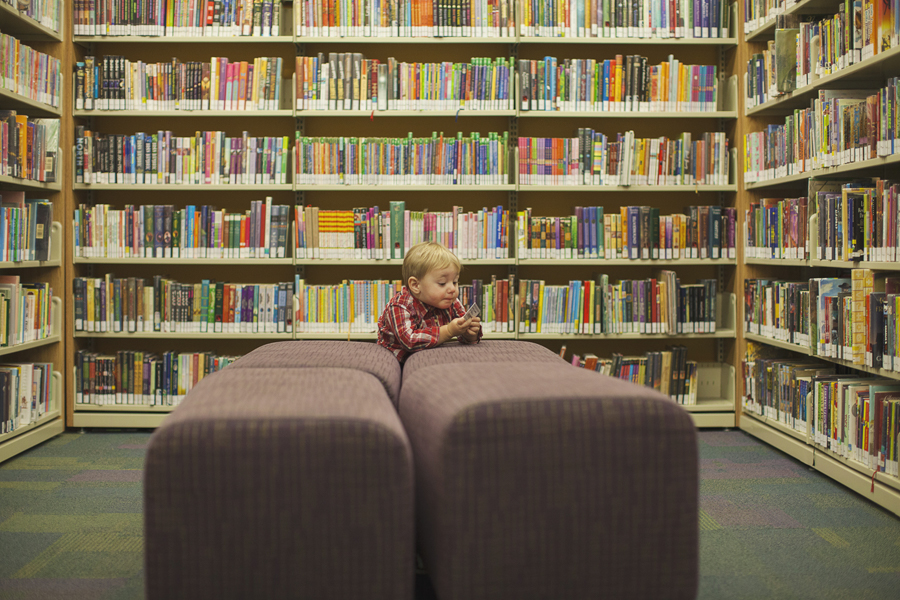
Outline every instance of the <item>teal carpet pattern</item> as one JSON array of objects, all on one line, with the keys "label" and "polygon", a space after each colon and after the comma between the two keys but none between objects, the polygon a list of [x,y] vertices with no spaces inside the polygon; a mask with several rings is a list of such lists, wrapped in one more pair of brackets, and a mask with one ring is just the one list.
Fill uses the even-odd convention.
[{"label": "teal carpet pattern", "polygon": [[[732,599],[886,600],[900,598],[900,519],[792,459],[738,431],[700,431],[701,510],[700,517],[701,570],[700,598],[705,600]],[[142,490],[141,475],[149,432],[93,432],[64,434],[0,465],[0,600],[140,600],[143,596]],[[434,595],[423,576],[417,582],[417,600],[431,600]]]}]

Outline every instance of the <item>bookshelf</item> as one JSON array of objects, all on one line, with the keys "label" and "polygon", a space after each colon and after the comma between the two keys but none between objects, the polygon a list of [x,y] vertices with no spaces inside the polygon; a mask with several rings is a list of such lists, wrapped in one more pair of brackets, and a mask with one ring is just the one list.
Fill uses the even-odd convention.
[{"label": "bookshelf", "polygon": [[[45,239],[49,239],[49,255],[46,260],[0,260],[0,273],[8,277],[17,277],[22,284],[44,284],[49,286],[47,327],[38,339],[0,347],[0,364],[49,364],[41,388],[44,395],[31,409],[28,419],[18,407],[19,424],[10,431],[0,435],[0,463],[65,431],[65,388],[63,375],[66,356],[64,335],[66,284],[66,236],[62,225],[65,221],[64,192],[64,164],[57,164],[55,168],[56,182],[47,182],[29,178],[34,174],[24,169],[23,178],[0,173],[0,193],[6,202],[45,200],[52,206],[52,219],[45,228]],[[64,42],[68,24],[63,3],[59,3],[57,29],[49,27],[54,22],[50,15],[30,15],[0,1],[0,18],[2,33],[19,41],[29,51],[39,52],[53,58],[41,57],[42,64],[49,64],[54,59],[60,61],[60,69],[64,69],[68,47]],[[18,116],[27,115],[29,119],[60,119],[59,146],[65,148],[65,108],[40,101],[37,93],[23,95],[3,86],[0,90],[0,110],[14,110]],[[33,90],[46,89],[23,73],[19,77]],[[51,2],[45,2],[44,7],[50,9]],[[64,98],[63,92],[57,90],[60,99]],[[32,374],[37,377],[36,367]]]},{"label": "bookshelf", "polygon": [[[757,399],[747,399],[747,384],[742,385],[738,422],[741,429],[773,446],[894,513],[900,515],[900,477],[872,469],[869,465],[839,453],[829,441],[827,446],[812,437],[821,433],[812,431],[816,417],[809,412],[810,404],[798,415],[783,407],[760,406]],[[743,80],[745,107],[739,120],[744,133],[765,131],[769,125],[784,125],[784,118],[798,109],[809,109],[811,100],[818,99],[820,91],[883,88],[887,80],[898,72],[900,51],[895,34],[890,48],[814,79],[809,84],[747,109],[747,79]],[[741,213],[763,198],[788,198],[807,197],[809,178],[830,178],[843,181],[864,177],[892,178],[900,161],[900,154],[889,154],[796,173],[797,164],[754,174],[750,179],[741,167],[738,197]],[[877,276],[891,276],[899,270],[896,262],[867,260],[819,260],[814,252],[818,245],[818,216],[810,209],[808,233],[810,258],[760,258],[752,255],[753,248],[742,248],[737,270],[740,280],[761,279],[790,282],[805,282],[812,278],[849,277],[851,269],[870,269]],[[764,335],[750,331],[742,324],[738,329],[739,349],[743,354],[750,344],[775,360],[802,360],[804,364],[822,365],[822,369],[835,368],[845,377],[868,376],[886,382],[900,380],[900,372],[890,369],[859,364],[850,359],[825,356],[812,350],[809,345],[790,342],[786,336]],[[775,14],[833,15],[845,9],[845,3],[834,0],[787,1],[769,3],[770,14],[747,15],[744,19],[744,42],[738,51],[743,63],[754,53],[765,51],[765,44],[775,37]]]}]

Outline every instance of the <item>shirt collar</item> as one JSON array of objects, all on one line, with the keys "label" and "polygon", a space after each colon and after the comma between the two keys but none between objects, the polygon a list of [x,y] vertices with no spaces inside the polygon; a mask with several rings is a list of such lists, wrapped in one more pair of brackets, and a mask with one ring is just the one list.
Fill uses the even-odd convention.
[{"label": "shirt collar", "polygon": [[425,304],[425,303],[414,297],[408,287],[404,286],[403,291],[408,297],[409,305],[414,309],[416,313],[422,317],[426,317],[431,313],[436,311],[436,308]]}]

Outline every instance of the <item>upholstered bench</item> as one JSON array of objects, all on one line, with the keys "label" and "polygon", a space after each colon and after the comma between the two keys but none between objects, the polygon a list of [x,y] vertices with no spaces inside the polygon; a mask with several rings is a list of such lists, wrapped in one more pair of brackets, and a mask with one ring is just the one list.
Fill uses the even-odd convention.
[{"label": "upholstered bench", "polygon": [[400,416],[412,444],[415,467],[418,545],[440,600],[644,598],[695,598],[698,584],[698,465],[696,432],[688,413],[666,398],[648,389],[567,365],[552,353],[515,342],[484,341],[475,347],[433,349],[412,355],[405,364],[399,404]]},{"label": "upholstered bench", "polygon": [[411,600],[414,586],[413,469],[409,442],[381,379],[352,368],[238,368],[234,365],[201,381],[152,435],[145,466],[144,491],[146,592],[148,600],[282,598],[317,600]]}]

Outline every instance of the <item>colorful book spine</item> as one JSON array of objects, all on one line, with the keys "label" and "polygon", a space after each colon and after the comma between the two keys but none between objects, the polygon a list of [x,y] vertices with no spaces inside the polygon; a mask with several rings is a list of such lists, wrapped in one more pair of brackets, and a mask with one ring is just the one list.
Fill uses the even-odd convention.
[{"label": "colorful book spine", "polygon": [[48,54],[36,50],[5,33],[0,33],[0,57],[4,57],[0,64],[0,88],[37,102],[56,108],[61,107],[61,83],[60,60]]},{"label": "colorful book spine", "polygon": [[0,347],[9,347],[45,339],[53,336],[53,291],[48,283],[23,283],[18,276],[5,276],[0,279]]},{"label": "colorful book spine", "polygon": [[14,432],[19,429],[36,423],[53,408],[60,406],[60,399],[53,397],[52,385],[53,363],[0,363],[0,435]]}]

